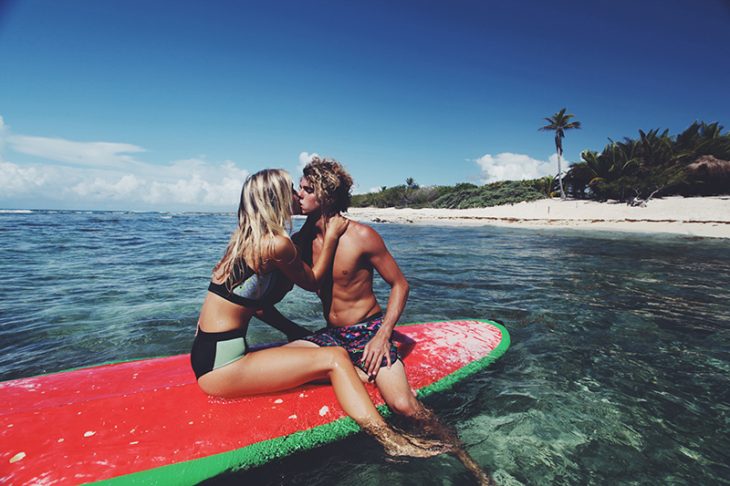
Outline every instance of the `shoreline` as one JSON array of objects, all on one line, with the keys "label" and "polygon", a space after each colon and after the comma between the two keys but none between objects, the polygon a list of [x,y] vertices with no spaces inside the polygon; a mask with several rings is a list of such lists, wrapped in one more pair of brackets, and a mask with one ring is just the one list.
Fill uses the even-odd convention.
[{"label": "shoreline", "polygon": [[348,216],[355,220],[363,222],[455,226],[493,226],[538,229],[552,228],[658,234],[662,233],[692,237],[730,238],[730,196],[695,197],[691,198],[674,196],[661,199],[653,199],[644,207],[632,207],[624,203],[577,200],[544,199],[536,201],[482,208],[455,209],[426,208],[422,209],[402,208],[350,208]]}]

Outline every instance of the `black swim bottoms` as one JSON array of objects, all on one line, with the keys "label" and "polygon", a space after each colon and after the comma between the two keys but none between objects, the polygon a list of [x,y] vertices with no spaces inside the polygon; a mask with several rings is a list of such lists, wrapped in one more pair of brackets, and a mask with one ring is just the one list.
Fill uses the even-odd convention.
[{"label": "black swim bottoms", "polygon": [[[353,364],[366,372],[362,360],[365,346],[375,335],[381,326],[383,317],[380,312],[354,325],[350,326],[340,327],[328,326],[317,331],[312,335],[300,339],[307,341],[312,342],[322,347],[335,346],[339,346],[346,349]],[[397,347],[390,340],[390,359],[392,364],[399,359]],[[387,359],[383,356],[380,366],[387,366]]]},{"label": "black swim bottoms", "polygon": [[203,375],[215,369],[222,367],[239,359],[245,355],[248,350],[248,346],[245,339],[245,332],[242,328],[224,332],[211,333],[205,332],[198,328],[193,344],[190,357],[192,367],[197,379]]}]

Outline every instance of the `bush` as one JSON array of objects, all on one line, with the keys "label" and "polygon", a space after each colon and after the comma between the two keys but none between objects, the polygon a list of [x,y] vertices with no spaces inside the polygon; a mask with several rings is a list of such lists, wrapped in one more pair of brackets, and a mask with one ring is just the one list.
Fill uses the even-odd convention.
[{"label": "bush", "polygon": [[503,181],[480,186],[469,183],[461,183],[454,186],[433,186],[410,189],[403,185],[384,189],[379,192],[352,196],[352,207],[393,207],[400,208],[405,207],[422,208],[426,207],[445,208],[462,208],[485,207],[541,199],[547,197],[552,190],[552,178],[544,178],[526,181]]}]

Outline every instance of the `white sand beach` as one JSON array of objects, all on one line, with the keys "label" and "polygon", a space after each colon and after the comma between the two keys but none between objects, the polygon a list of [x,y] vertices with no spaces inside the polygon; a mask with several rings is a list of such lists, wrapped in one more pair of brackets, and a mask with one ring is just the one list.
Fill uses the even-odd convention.
[{"label": "white sand beach", "polygon": [[351,208],[348,215],[357,221],[409,224],[476,226],[489,225],[528,228],[560,228],[647,233],[664,233],[697,237],[730,238],[730,196],[692,198],[672,197],[650,200],[645,207],[633,207],[624,203],[550,199],[484,208],[460,209],[439,209]]}]

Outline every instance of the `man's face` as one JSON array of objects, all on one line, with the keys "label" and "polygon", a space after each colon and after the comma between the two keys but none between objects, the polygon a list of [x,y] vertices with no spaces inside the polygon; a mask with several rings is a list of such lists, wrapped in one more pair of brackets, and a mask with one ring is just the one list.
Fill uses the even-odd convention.
[{"label": "man's face", "polygon": [[316,196],[314,187],[304,176],[300,180],[298,196],[302,214],[305,215],[313,214],[321,209],[320,203]]}]

